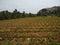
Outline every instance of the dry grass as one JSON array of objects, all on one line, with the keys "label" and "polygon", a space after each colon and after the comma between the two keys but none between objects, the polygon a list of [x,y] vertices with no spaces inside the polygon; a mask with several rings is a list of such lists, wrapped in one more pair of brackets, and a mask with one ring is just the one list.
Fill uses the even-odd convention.
[{"label": "dry grass", "polygon": [[[5,39],[0,42],[1,43],[1,45],[6,45],[2,43],[4,43],[7,42],[7,45],[9,44],[11,44],[11,45],[15,45],[16,43],[17,45],[45,45],[46,44],[47,45],[48,43],[51,43],[51,42],[60,42],[59,40],[60,38],[59,37],[60,37],[60,17],[53,16],[53,17],[49,16],[48,17],[30,17],[30,18],[20,18],[21,19],[3,20],[3,21],[0,21],[0,37]],[[53,36],[55,38],[50,40],[48,39],[49,36]],[[24,37],[23,39],[22,37]],[[31,38],[33,39],[31,40]],[[10,43],[8,43],[9,41]],[[9,37],[11,37],[9,38]],[[34,40],[32,41],[32,40]],[[32,42],[34,42],[32,43]],[[7,41],[6,41],[7,40]],[[24,44],[23,44],[24,43]]]}]

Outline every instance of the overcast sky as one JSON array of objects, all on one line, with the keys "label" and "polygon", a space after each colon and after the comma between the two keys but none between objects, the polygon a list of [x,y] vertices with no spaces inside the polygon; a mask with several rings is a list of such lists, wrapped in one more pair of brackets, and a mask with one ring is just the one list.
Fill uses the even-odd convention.
[{"label": "overcast sky", "polygon": [[60,0],[0,0],[0,11],[6,10],[13,11],[15,9],[16,9],[21,12],[26,11],[24,12],[28,12],[37,13],[40,9],[48,7],[56,6],[60,6]]}]

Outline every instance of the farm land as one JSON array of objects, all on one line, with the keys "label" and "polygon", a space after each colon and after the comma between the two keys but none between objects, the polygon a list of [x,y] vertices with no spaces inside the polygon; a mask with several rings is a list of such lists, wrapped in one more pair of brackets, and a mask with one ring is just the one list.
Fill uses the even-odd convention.
[{"label": "farm land", "polygon": [[50,16],[44,17],[46,16],[42,16],[38,17],[33,17],[21,18],[17,19],[5,20],[1,20],[0,23],[0,45],[53,45],[53,43],[58,43],[55,45],[60,45],[60,17],[54,16]]}]

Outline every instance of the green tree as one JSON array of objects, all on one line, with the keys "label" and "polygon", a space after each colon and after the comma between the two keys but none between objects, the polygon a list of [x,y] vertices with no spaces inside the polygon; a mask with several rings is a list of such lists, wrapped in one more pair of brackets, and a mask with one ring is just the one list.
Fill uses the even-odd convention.
[{"label": "green tree", "polygon": [[22,16],[22,17],[26,17],[25,12],[26,11],[23,11]]}]

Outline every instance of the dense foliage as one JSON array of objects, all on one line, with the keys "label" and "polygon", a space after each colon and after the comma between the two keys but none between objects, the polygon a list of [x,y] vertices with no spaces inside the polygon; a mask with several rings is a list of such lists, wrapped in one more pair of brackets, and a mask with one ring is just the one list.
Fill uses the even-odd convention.
[{"label": "dense foliage", "polygon": [[43,9],[38,12],[37,13],[37,14],[28,13],[30,14],[27,13],[26,14],[24,10],[23,13],[22,13],[16,10],[18,9],[16,9],[12,12],[7,11],[9,10],[4,11],[1,11],[0,14],[0,20],[12,19],[19,18],[29,17],[40,16],[54,16],[52,15],[56,16],[60,16],[60,8],[56,9],[58,10],[49,11],[45,9]]},{"label": "dense foliage", "polygon": [[31,17],[35,14],[28,13],[30,14],[24,12],[26,11],[23,11],[23,13],[20,13],[19,10],[18,12],[16,8],[13,12],[9,12],[8,10],[4,11],[1,11],[0,14],[0,20],[10,19],[21,18],[27,17]]}]

